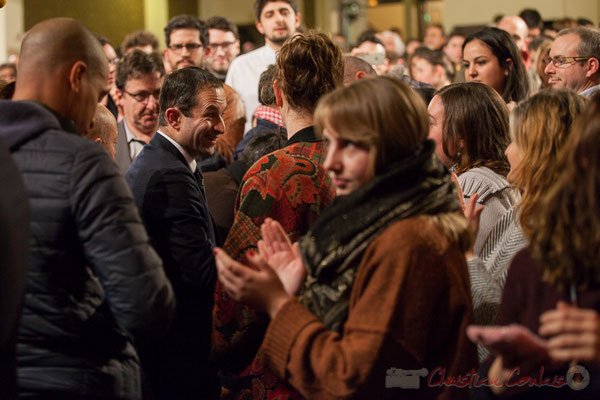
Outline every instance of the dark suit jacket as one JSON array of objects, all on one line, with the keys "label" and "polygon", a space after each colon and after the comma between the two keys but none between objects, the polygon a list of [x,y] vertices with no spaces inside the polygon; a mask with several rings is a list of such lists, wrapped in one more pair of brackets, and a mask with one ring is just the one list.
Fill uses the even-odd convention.
[{"label": "dark suit jacket", "polygon": [[136,202],[153,245],[161,257],[176,294],[177,310],[173,327],[165,340],[157,346],[153,345],[147,348],[142,343],[140,350],[142,365],[149,377],[155,394],[158,398],[211,398],[209,392],[218,384],[208,365],[210,353],[211,317],[216,270],[213,250],[216,244],[215,228],[207,206],[206,200],[195,175],[191,171],[182,154],[165,138],[157,133],[132,163],[125,177],[131,188]]},{"label": "dark suit jacket", "polygon": [[118,130],[117,142],[115,148],[116,152],[115,156],[115,160],[122,174],[125,175],[132,161],[129,150],[124,123],[125,123],[124,119],[117,124]]}]

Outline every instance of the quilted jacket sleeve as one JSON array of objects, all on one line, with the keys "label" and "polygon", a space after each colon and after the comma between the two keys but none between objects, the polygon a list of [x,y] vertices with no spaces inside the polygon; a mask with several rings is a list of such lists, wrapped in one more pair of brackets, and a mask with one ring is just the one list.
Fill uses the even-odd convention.
[{"label": "quilted jacket sleeve", "polygon": [[87,260],[103,286],[110,309],[118,324],[135,335],[146,336],[159,336],[166,333],[175,312],[175,301],[172,287],[165,275],[161,260],[149,243],[147,234],[134,203],[130,190],[115,164],[102,149],[96,146],[85,146],[79,150],[74,160],[71,175],[70,202],[80,240]]}]

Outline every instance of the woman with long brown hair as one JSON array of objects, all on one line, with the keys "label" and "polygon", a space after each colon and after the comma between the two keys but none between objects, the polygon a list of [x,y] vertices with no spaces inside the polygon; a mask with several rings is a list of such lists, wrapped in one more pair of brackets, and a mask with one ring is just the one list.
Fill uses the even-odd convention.
[{"label": "woman with long brown hair", "polygon": [[[510,257],[526,242],[511,227],[511,211],[519,199],[518,192],[512,188],[506,178],[509,168],[509,164],[504,152],[509,143],[509,113],[506,105],[498,93],[487,85],[472,82],[453,84],[446,87],[437,92],[429,106],[431,124],[429,137],[436,142],[436,153],[445,165],[456,173],[466,203],[475,208],[474,202],[483,207],[473,248],[467,255],[469,263],[476,321],[480,324],[493,324],[500,298],[500,289],[503,284]],[[504,239],[508,236],[515,236],[514,246],[504,247]],[[480,357],[484,356],[483,348]]]}]

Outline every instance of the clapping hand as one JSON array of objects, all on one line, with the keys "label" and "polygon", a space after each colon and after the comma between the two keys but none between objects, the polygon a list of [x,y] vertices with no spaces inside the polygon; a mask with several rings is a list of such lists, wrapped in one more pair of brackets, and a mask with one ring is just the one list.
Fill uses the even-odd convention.
[{"label": "clapping hand", "polygon": [[306,278],[306,272],[297,242],[292,245],[281,225],[277,222],[269,218],[267,218],[261,227],[262,240],[258,242],[259,253],[274,270],[281,281],[287,293],[292,296],[298,295]]},{"label": "clapping hand", "polygon": [[258,267],[258,270],[254,270],[245,266],[234,260],[221,249],[216,247],[215,256],[219,280],[223,288],[230,297],[236,301],[243,303],[262,311],[266,311],[273,318],[277,312],[291,296],[287,294],[281,281],[274,270],[268,265],[265,259],[258,254],[252,251],[248,251],[247,256],[249,261]]}]

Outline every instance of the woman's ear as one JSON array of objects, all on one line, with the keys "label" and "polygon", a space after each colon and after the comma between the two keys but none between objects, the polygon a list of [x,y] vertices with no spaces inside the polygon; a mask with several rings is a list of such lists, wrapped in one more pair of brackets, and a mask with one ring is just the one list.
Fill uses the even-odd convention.
[{"label": "woman's ear", "polygon": [[276,105],[281,108],[283,105],[283,95],[278,83],[278,82],[277,78],[273,83],[274,94],[276,99]]},{"label": "woman's ear", "polygon": [[505,60],[506,66],[504,69],[504,75],[507,76],[509,75],[509,70],[514,67],[514,62],[512,59],[508,58]]}]

